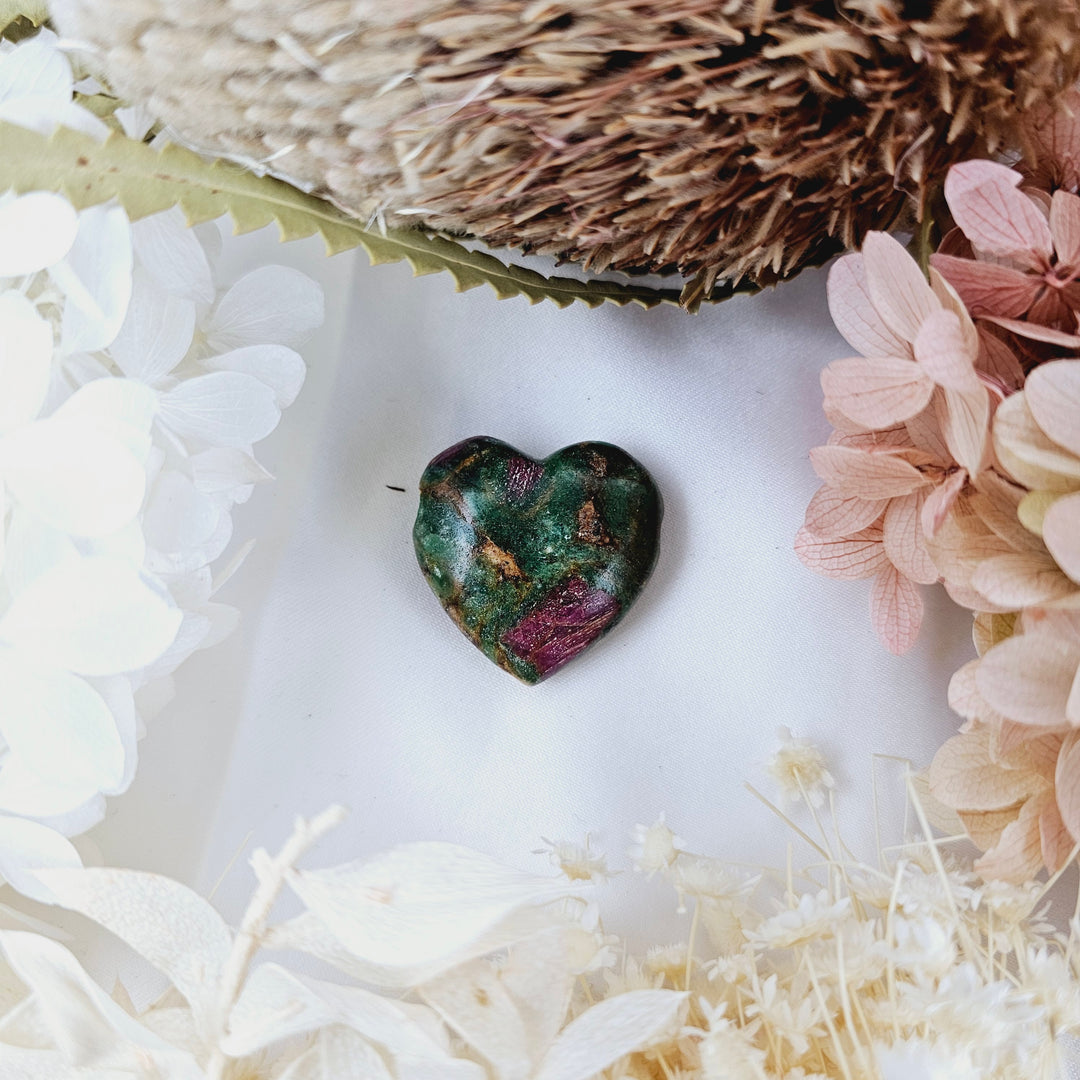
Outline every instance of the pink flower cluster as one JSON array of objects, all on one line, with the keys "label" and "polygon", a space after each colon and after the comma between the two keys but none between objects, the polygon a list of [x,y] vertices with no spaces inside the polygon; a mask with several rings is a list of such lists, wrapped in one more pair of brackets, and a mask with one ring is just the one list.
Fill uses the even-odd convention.
[{"label": "pink flower cluster", "polygon": [[1053,110],[1032,118],[1026,136],[1029,152],[1016,168],[985,160],[953,166],[945,181],[944,194],[956,226],[930,258],[928,274],[890,235],[870,233],[861,252],[839,259],[829,276],[828,297],[833,320],[858,355],[833,362],[822,374],[825,410],[836,431],[810,458],[824,484],[811,501],[795,549],[806,566],[831,578],[871,578],[871,623],[888,650],[901,655],[915,643],[924,611],[919,586],[942,582],[953,599],[976,612],[976,640],[981,656],[955,675],[949,701],[967,723],[935,758],[931,787],[986,852],[979,866],[987,876],[1026,881],[1044,865],[1055,871],[1073,854],[1080,838],[1080,363],[1080,93],[1072,92]]}]

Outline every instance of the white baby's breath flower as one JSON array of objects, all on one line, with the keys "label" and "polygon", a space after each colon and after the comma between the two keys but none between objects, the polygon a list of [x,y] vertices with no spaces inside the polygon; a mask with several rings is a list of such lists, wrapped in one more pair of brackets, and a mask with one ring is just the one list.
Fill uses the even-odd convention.
[{"label": "white baby's breath flower", "polygon": [[567,841],[553,841],[543,838],[546,847],[534,853],[539,854],[547,853],[553,865],[558,867],[564,875],[571,880],[590,881],[603,881],[610,876],[605,855],[592,853],[590,849],[590,839],[587,835],[583,846]]},{"label": "white baby's breath flower", "polygon": [[665,946],[653,946],[647,952],[644,964],[645,970],[654,975],[659,975],[668,980],[675,985],[681,985],[684,979],[688,960],[686,944],[673,944]]},{"label": "white baby's breath flower", "polygon": [[632,846],[630,856],[633,861],[635,871],[642,872],[650,877],[658,871],[666,871],[675,861],[685,842],[667,826],[664,812],[662,812],[652,826],[637,824],[631,832]]},{"label": "white baby's breath flower", "polygon": [[787,948],[821,938],[833,936],[850,910],[852,898],[846,897],[833,901],[827,892],[823,890],[816,894],[807,893],[800,896],[795,907],[783,910],[765,920],[748,935],[750,939],[770,948]]},{"label": "white baby's breath flower", "polygon": [[780,727],[777,734],[781,745],[768,764],[768,771],[777,784],[784,798],[792,802],[806,798],[812,806],[817,807],[824,803],[827,791],[833,789],[835,782],[827,768],[824,756],[816,746],[807,740],[794,738],[788,728]]},{"label": "white baby's breath flower", "polygon": [[914,1039],[900,1040],[890,1045],[878,1044],[874,1049],[876,1061],[882,1080],[985,1080],[986,1074],[975,1066],[972,1060],[970,1048],[948,1046],[943,1039]]}]

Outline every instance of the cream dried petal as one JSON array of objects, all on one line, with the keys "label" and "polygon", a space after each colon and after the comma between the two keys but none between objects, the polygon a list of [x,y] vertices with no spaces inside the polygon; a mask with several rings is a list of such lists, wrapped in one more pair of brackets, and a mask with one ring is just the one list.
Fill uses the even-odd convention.
[{"label": "cream dried petal", "polygon": [[1048,554],[1037,552],[1013,552],[994,556],[979,565],[972,576],[971,585],[994,604],[1014,610],[1041,604],[1067,597],[1076,590],[1076,585],[1067,578]]},{"label": "cream dried petal", "polygon": [[1080,583],[1080,492],[1057,500],[1047,509],[1042,521],[1042,536],[1047,548],[1058,565],[1074,582]]},{"label": "cream dried petal", "polygon": [[1019,884],[1029,881],[1036,875],[1043,865],[1040,819],[1044,804],[1036,799],[1029,799],[1022,807],[1015,821],[1011,822],[1003,831],[996,846],[975,862],[975,869],[987,880],[999,880]]},{"label": "cream dried petal", "polygon": [[1080,842],[1080,734],[1074,734],[1065,741],[1058,759],[1055,777],[1055,787],[1058,809],[1063,823],[1075,843]]},{"label": "cream dried petal", "polygon": [[1053,442],[1080,458],[1080,360],[1058,360],[1040,366],[1032,371],[1025,386],[1025,395],[1033,417],[1038,425]]},{"label": "cream dried petal", "polygon": [[994,647],[982,658],[976,676],[977,690],[995,710],[1018,723],[1059,729],[1067,723],[1066,708],[1074,679],[1080,666],[1080,647],[1049,634],[1028,633],[1011,638]]},{"label": "cream dried petal", "polygon": [[941,802],[960,811],[982,812],[1008,809],[1044,789],[1045,783],[1041,777],[1019,770],[1006,769],[992,760],[990,753],[990,733],[983,728],[948,739],[934,757],[929,774],[931,792]]}]

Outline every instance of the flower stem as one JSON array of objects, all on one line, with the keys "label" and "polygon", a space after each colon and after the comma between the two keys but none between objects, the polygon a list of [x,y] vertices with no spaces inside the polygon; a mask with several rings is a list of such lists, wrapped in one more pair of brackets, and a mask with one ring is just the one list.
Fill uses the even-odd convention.
[{"label": "flower stem", "polygon": [[253,854],[251,862],[258,878],[259,884],[244,914],[222,974],[218,1000],[219,1033],[206,1070],[207,1080],[222,1080],[228,1059],[220,1045],[229,1028],[229,1016],[239,997],[250,966],[261,945],[272,909],[284,885],[288,873],[308,850],[344,819],[345,809],[335,804],[310,821],[298,817],[292,834],[276,857],[270,858],[263,848]]}]

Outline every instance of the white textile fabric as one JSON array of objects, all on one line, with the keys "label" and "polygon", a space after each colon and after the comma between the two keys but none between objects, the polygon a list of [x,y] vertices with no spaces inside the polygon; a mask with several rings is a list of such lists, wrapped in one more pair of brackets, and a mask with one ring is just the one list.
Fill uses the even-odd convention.
[{"label": "white textile fabric", "polygon": [[[817,578],[797,561],[791,545],[816,482],[806,452],[828,436],[817,377],[827,361],[850,353],[827,316],[824,272],[810,272],[782,288],[701,311],[530,307],[522,300],[497,301],[486,288],[458,296],[444,275],[413,280],[404,265],[370,268],[362,256],[324,260],[316,241],[279,248],[262,234],[228,241],[227,255],[236,274],[260,261],[288,262],[319,278],[328,289],[329,324],[305,350],[310,376],[300,399],[259,453],[278,480],[257,490],[237,531],[259,533],[259,547],[220,598],[243,608],[243,628],[232,641],[191,661],[179,674],[177,699],[149,726],[135,788],[115,803],[98,839],[109,862],[164,870],[209,891],[228,917],[237,918],[252,887],[246,854],[281,843],[294,817],[342,801],[352,816],[310,861],[327,865],[413,839],[442,839],[476,847],[525,867],[543,866],[542,839],[590,841],[615,870],[629,870],[629,830],[663,812],[691,850],[752,864],[784,865],[794,834],[743,785],[777,798],[765,769],[781,724],[821,745],[837,780],[840,831],[859,855],[874,852],[873,755],[896,755],[923,766],[959,722],[945,704],[949,675],[972,655],[969,617],[936,589],[926,589],[927,618],[919,645],[903,659],[887,655],[870,630],[867,582],[844,583]],[[666,502],[660,561],[636,606],[612,634],[539,687],[524,686],[489,662],[445,616],[417,569],[411,539],[419,476],[430,457],[463,437],[494,435],[536,457],[583,439],[615,442],[651,469]],[[641,944],[685,938],[686,926],[664,887],[627,871],[599,894],[606,928]],[[896,773],[878,763],[879,787],[896,789]]]}]

